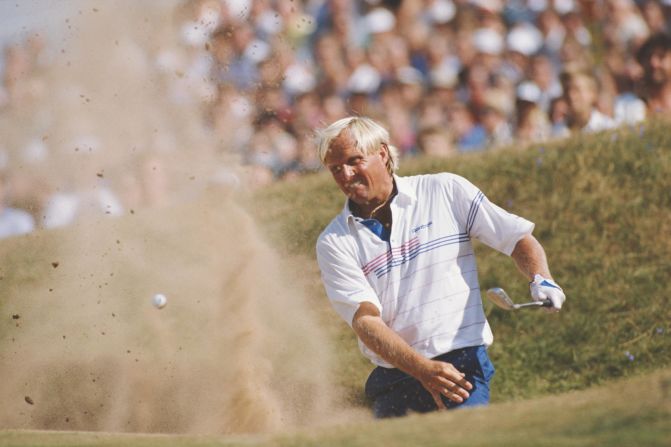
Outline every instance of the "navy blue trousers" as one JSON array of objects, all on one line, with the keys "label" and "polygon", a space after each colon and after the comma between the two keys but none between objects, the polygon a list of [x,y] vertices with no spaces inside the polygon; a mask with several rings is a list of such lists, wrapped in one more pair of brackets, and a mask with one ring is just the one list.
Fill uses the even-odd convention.
[{"label": "navy blue trousers", "polygon": [[[431,395],[418,380],[395,368],[376,367],[368,377],[365,387],[366,396],[373,402],[374,417],[381,418],[396,417],[403,416],[411,412],[423,413],[438,410]],[[455,350],[436,357],[433,359],[450,363],[461,372],[465,374],[465,378],[473,385],[473,389],[469,391],[470,396],[462,403],[454,403],[442,395],[442,399],[447,408],[465,407],[489,404],[489,383],[495,371],[484,346],[476,346]]]}]

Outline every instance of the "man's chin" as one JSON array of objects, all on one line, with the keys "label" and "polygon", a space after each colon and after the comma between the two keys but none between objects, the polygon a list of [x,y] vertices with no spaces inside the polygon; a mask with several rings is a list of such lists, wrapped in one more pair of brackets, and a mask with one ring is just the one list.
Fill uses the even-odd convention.
[{"label": "man's chin", "polygon": [[359,194],[351,193],[348,196],[349,200],[359,206],[363,206],[364,207],[369,205],[370,201],[367,195],[363,194]]},{"label": "man's chin", "polygon": [[364,188],[358,187],[355,189],[346,191],[347,197],[358,205],[365,205],[369,203],[368,191]]}]

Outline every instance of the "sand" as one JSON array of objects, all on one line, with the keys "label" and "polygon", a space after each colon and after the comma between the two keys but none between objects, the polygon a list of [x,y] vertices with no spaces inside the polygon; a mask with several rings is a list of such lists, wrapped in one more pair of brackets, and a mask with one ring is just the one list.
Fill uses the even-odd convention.
[{"label": "sand", "polygon": [[[30,180],[23,197],[39,223],[41,208],[35,189],[42,184],[46,196],[56,191],[94,191],[103,187],[114,187],[125,205],[122,215],[113,218],[103,212],[84,213],[76,223],[60,229],[42,230],[26,237],[0,241],[0,285],[2,320],[0,335],[0,429],[38,429],[215,434],[276,432],[333,423],[362,415],[347,409],[338,399],[339,390],[333,386],[333,349],[313,312],[312,297],[306,297],[298,275],[263,239],[261,232],[239,203],[249,197],[243,180],[213,187],[210,178],[217,172],[240,172],[234,158],[228,157],[205,130],[199,103],[170,101],[169,86],[180,74],[157,75],[154,64],[163,47],[173,45],[174,11],[156,2],[114,2],[68,3],[76,13],[64,23],[63,38],[35,78],[35,94],[10,111],[3,112],[0,122],[13,173]],[[147,200],[148,191],[123,194],[124,174],[141,172],[143,163],[158,156],[167,179],[161,200]],[[43,142],[49,151],[46,159],[22,160],[24,143],[32,138]],[[168,305],[159,311],[150,304],[154,293],[166,294]]]}]

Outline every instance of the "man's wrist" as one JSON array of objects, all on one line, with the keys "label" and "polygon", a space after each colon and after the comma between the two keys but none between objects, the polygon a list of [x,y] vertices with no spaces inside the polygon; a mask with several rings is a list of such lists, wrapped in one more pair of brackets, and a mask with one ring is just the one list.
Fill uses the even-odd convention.
[{"label": "man's wrist", "polygon": [[[530,283],[538,282],[538,283],[542,282],[543,280],[547,280],[554,281],[549,273],[534,273],[531,275],[531,279]],[[538,281],[537,280],[538,277]]]},{"label": "man's wrist", "polygon": [[530,286],[534,285],[555,288],[561,290],[563,289],[548,275],[546,276],[539,274],[534,274],[532,281],[530,282]]}]

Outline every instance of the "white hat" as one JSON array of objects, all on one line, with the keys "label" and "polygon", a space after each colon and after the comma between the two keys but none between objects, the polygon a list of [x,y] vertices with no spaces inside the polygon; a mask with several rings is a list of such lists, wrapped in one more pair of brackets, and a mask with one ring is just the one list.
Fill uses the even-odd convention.
[{"label": "white hat", "polygon": [[504,2],[500,0],[471,0],[468,2],[477,7],[493,13],[498,13],[502,11],[504,6]]},{"label": "white hat", "polygon": [[251,0],[224,0],[222,3],[225,5],[231,17],[235,17],[238,21],[242,21],[246,20],[250,13],[251,9]]},{"label": "white hat", "polygon": [[316,80],[313,74],[305,66],[298,64],[292,64],[285,70],[284,75],[285,78],[283,82],[283,86],[290,94],[295,95],[313,90],[316,85]]},{"label": "white hat", "polygon": [[502,51],[504,46],[503,37],[496,31],[490,28],[480,28],[473,33],[472,38],[473,44],[476,50],[481,53],[495,55],[499,55]]},{"label": "white hat", "polygon": [[205,44],[208,40],[210,36],[205,27],[201,26],[195,21],[187,21],[182,25],[180,30],[180,34],[182,41],[189,45],[193,47],[199,47]]},{"label": "white hat", "polygon": [[458,83],[458,68],[450,64],[441,64],[430,71],[429,78],[431,86],[439,88],[452,88]]},{"label": "white hat", "polygon": [[575,4],[574,0],[554,0],[553,4],[555,11],[561,15],[563,15],[567,13],[572,12],[578,9],[576,4]]},{"label": "white hat", "polygon": [[454,4],[451,0],[435,0],[432,4],[428,11],[430,20],[435,23],[442,24],[448,23],[455,16],[456,12],[456,8]]},{"label": "white hat", "polygon": [[528,56],[532,55],[539,51],[543,43],[543,38],[542,33],[533,25],[528,23],[524,23],[515,26],[508,34],[506,38],[506,41],[508,49],[522,54]]},{"label": "white hat", "polygon": [[377,70],[370,65],[366,64],[362,64],[357,67],[348,79],[347,87],[350,92],[355,93],[371,94],[377,91],[381,82],[381,77]]},{"label": "white hat", "polygon": [[523,81],[517,86],[516,95],[518,99],[529,102],[536,103],[541,99],[541,91],[539,87],[534,82],[530,81]]},{"label": "white hat", "polygon": [[532,11],[536,13],[539,13],[547,9],[548,9],[548,0],[527,0],[527,7]]},{"label": "white hat", "polygon": [[244,57],[248,59],[257,64],[263,61],[268,58],[271,52],[271,49],[269,44],[259,39],[255,39],[247,45],[244,51]]},{"label": "white hat", "polygon": [[396,21],[394,14],[386,8],[378,7],[369,12],[365,17],[365,22],[369,32],[372,34],[382,33],[390,31],[394,28]]},{"label": "white hat", "polygon": [[399,81],[404,84],[417,84],[421,85],[424,79],[422,73],[414,67],[409,66],[405,66],[399,68],[396,72],[396,76]]},{"label": "white hat", "polygon": [[257,17],[256,24],[260,30],[267,34],[274,35],[279,33],[283,30],[284,26],[283,19],[281,16],[277,15],[270,10],[266,10]]}]

